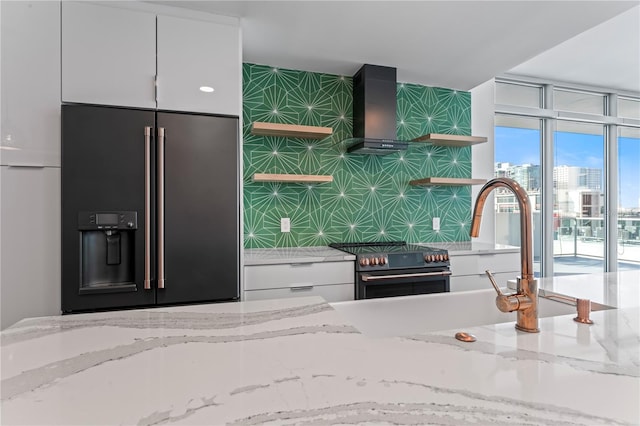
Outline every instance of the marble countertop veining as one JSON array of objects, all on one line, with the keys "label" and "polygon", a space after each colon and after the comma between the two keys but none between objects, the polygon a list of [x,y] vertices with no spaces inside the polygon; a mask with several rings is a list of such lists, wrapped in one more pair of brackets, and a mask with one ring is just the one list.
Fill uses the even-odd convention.
[{"label": "marble countertop veining", "polygon": [[306,263],[317,262],[344,261],[355,260],[355,256],[351,254],[326,246],[314,246],[310,247],[296,247],[244,249],[244,266],[256,265],[279,264],[302,262]]},{"label": "marble countertop veining", "polygon": [[[640,424],[640,310],[639,306],[592,312],[593,326],[578,324],[569,316],[540,319],[541,334],[518,333],[511,323],[466,328],[479,338],[472,345],[454,340],[455,329],[402,337],[374,338],[363,335],[321,298],[315,297],[135,310],[27,319],[1,332],[1,424],[140,424],[245,425],[268,424],[435,424],[464,425],[490,424],[567,425]],[[618,284],[625,287],[633,284],[630,279]]]}]

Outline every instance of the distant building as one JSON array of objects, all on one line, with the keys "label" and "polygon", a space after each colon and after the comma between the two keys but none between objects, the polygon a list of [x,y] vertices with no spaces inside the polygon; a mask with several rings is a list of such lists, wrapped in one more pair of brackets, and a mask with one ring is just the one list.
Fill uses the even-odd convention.
[{"label": "distant building", "polygon": [[[539,210],[541,198],[540,193],[540,166],[531,164],[515,165],[508,163],[496,163],[494,168],[496,177],[506,177],[516,180],[528,193],[533,210]],[[511,212],[518,211],[518,203],[513,193],[505,188],[497,188],[495,197],[496,201],[496,212]]]},{"label": "distant building", "polygon": [[495,168],[495,177],[507,177],[516,180],[527,191],[539,190],[541,186],[540,183],[540,166],[531,164],[515,165],[508,163],[496,163]]},{"label": "distant building", "polygon": [[604,194],[599,191],[593,191],[586,189],[579,189],[575,190],[557,190],[555,196],[555,208],[565,216],[569,216],[579,218],[593,218],[602,217],[604,205]]},{"label": "distant building", "polygon": [[494,171],[495,177],[510,177],[510,169],[512,165],[509,163],[501,162],[497,162],[499,163],[495,163]]},{"label": "distant building", "polygon": [[[563,165],[555,167],[553,171],[554,187],[554,210],[560,213],[560,217],[602,217],[604,204],[604,196],[602,192],[602,170],[598,169]],[[528,192],[533,211],[541,210],[541,185],[540,166],[529,164],[516,165],[504,162],[495,163],[495,177],[506,177],[516,180]],[[497,188],[495,198],[496,212],[513,212],[518,211],[518,204],[513,194],[507,188]]]},{"label": "distant building", "polygon": [[556,189],[555,194],[555,208],[567,216],[582,218],[589,217],[602,217],[604,202],[604,195],[602,192],[602,169],[568,166],[564,165],[555,167],[553,173],[554,185]]},{"label": "distant building", "polygon": [[602,169],[568,166],[564,165],[560,166],[554,167],[553,173],[554,187],[558,189],[563,189],[571,191],[588,189],[594,191],[602,191]]},{"label": "distant building", "polygon": [[541,189],[540,180],[540,165],[524,164],[525,165],[513,166],[511,170],[511,177],[522,185],[526,191],[533,191]]}]

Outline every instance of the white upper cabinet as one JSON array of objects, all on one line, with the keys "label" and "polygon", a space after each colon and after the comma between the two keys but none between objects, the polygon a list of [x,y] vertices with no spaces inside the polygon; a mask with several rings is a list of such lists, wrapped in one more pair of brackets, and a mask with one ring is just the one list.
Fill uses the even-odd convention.
[{"label": "white upper cabinet", "polygon": [[[129,9],[100,4],[64,1],[62,5],[62,101],[183,111],[225,114],[239,116],[241,109],[241,71],[240,30],[237,21],[231,18],[202,14],[203,20],[162,15],[153,11]],[[201,86],[213,88],[212,92],[200,91]],[[208,16],[219,21],[207,21]]]},{"label": "white upper cabinet", "polygon": [[[240,103],[241,97],[240,85],[241,71],[240,35],[238,26],[159,15],[157,19],[157,35],[158,109],[206,112],[240,116],[241,107]],[[204,91],[200,88],[210,88],[214,91]]]},{"label": "white upper cabinet", "polygon": [[60,19],[60,2],[3,1],[0,5],[1,13],[1,49],[2,53],[0,90],[1,94],[1,118],[0,165],[60,166]]},{"label": "white upper cabinet", "polygon": [[64,1],[62,5],[62,101],[73,102],[151,108],[155,107],[156,39],[155,34],[156,25],[155,14],[100,5]]}]

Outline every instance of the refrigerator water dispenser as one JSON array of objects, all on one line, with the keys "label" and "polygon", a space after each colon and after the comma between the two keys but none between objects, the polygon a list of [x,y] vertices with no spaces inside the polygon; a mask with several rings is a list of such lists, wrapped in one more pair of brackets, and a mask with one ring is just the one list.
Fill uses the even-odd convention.
[{"label": "refrigerator water dispenser", "polygon": [[130,211],[121,211],[117,212],[80,212],[78,219],[78,228],[80,235],[80,263],[81,271],[80,275],[79,294],[85,294],[136,291],[135,276],[135,233],[137,229],[137,213]]}]

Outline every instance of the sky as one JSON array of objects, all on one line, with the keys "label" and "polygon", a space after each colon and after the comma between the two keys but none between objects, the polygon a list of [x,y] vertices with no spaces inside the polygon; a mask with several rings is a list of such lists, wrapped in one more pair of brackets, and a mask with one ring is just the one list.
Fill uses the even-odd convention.
[{"label": "sky", "polygon": [[[564,132],[556,132],[554,152],[555,165],[562,165],[595,168],[603,169],[604,149],[604,136]],[[495,131],[495,162],[507,162],[515,165],[522,164],[540,165],[540,130],[505,127],[496,126]],[[632,138],[619,138],[619,206],[626,208],[640,207],[640,140]]]}]

